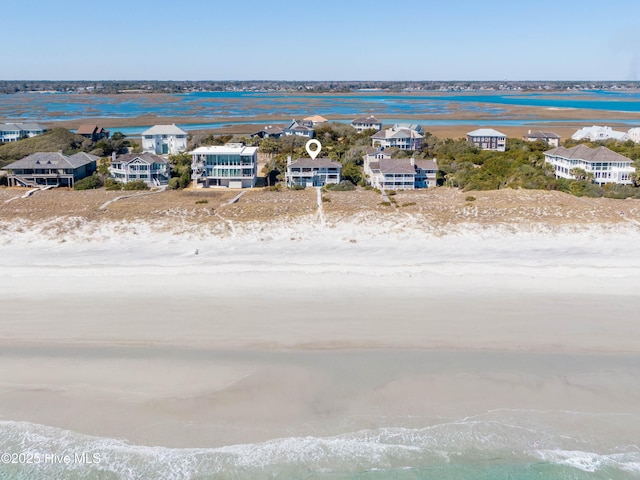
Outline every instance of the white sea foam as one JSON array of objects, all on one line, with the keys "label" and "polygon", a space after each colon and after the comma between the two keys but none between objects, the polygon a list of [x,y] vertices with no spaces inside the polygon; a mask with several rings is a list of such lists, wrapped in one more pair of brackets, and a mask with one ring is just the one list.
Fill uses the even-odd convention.
[{"label": "white sea foam", "polygon": [[[68,431],[21,422],[0,422],[0,450],[7,452],[17,451],[44,454],[68,454],[97,453],[102,461],[90,467],[99,471],[109,471],[126,478],[184,479],[224,472],[231,477],[240,473],[248,476],[276,472],[281,468],[313,472],[332,471],[355,472],[373,470],[416,468],[447,464],[483,464],[487,462],[510,464],[542,461],[551,464],[562,465],[585,472],[594,472],[605,469],[635,473],[640,472],[640,451],[634,446],[615,446],[615,439],[608,439],[609,446],[599,453],[589,450],[593,445],[583,445],[584,451],[574,447],[583,443],[577,432],[558,432],[548,425],[562,416],[565,422],[575,422],[576,414],[559,412],[495,411],[481,416],[419,428],[383,428],[366,430],[329,437],[289,437],[253,444],[234,445],[217,448],[197,448],[181,449],[132,445],[120,440],[87,436]],[[70,469],[86,469],[85,465],[70,465]],[[581,414],[584,421],[593,419],[589,414]],[[638,423],[640,419],[635,416],[629,420]]]}]

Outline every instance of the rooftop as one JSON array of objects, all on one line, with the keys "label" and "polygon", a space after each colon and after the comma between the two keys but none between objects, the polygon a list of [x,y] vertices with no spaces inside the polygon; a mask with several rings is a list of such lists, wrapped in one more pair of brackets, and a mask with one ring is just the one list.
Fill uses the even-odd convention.
[{"label": "rooftop", "polygon": [[5,166],[4,168],[8,170],[23,169],[32,169],[45,168],[48,166],[52,168],[78,168],[97,161],[99,157],[82,152],[69,156],[59,152],[38,152],[30,155],[22,159]]},{"label": "rooftop", "polygon": [[597,162],[625,162],[630,163],[632,160],[603,146],[595,148],[591,148],[585,145],[578,145],[571,148],[560,147],[544,152],[546,155],[553,156],[557,156],[569,159],[579,159],[590,163]]},{"label": "rooftop", "polygon": [[221,154],[244,155],[254,155],[257,151],[259,147],[255,147],[245,146],[240,143],[230,143],[225,145],[205,146],[199,147],[188,153],[193,154]]},{"label": "rooftop", "polygon": [[142,132],[142,135],[186,135],[187,133],[183,130],[178,127],[174,124],[170,125],[156,125]]},{"label": "rooftop", "polygon": [[507,135],[494,129],[486,128],[482,128],[467,133],[468,136],[475,137],[505,137],[505,139]]},{"label": "rooftop", "polygon": [[292,162],[290,166],[305,168],[336,168],[341,169],[343,165],[339,162],[333,161],[332,159],[324,157],[315,159],[307,158],[299,158]]}]

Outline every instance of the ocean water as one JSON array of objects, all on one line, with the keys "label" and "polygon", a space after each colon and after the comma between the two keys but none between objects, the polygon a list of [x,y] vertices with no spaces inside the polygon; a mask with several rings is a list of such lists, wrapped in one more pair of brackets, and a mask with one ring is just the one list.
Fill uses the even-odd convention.
[{"label": "ocean water", "polygon": [[[270,92],[202,92],[146,96],[110,95],[95,95],[59,93],[0,95],[0,118],[28,121],[43,121],[70,120],[86,117],[130,118],[148,114],[163,117],[207,117],[227,120],[231,123],[241,117],[251,117],[267,115],[291,118],[313,114],[354,116],[369,113],[375,114],[384,120],[410,115],[436,120],[438,116],[455,112],[477,112],[499,119],[507,106],[530,106],[567,109],[588,109],[599,111],[640,112],[640,92],[583,91],[584,92],[512,94],[501,92],[443,94],[403,95],[388,93],[337,95],[314,95],[294,96]],[[567,119],[572,118],[568,110]]]},{"label": "ocean water", "polygon": [[0,421],[0,457],[5,461],[0,466],[0,476],[3,480],[76,479],[240,479],[276,479],[371,480],[383,479],[496,480],[632,480],[640,477],[640,442],[629,443],[611,434],[615,431],[640,432],[640,415],[601,415],[580,413],[516,410],[497,410],[479,416],[418,428],[385,428],[365,430],[328,437],[302,437],[280,438],[265,442],[205,449],[178,449],[133,445],[118,439],[100,438],[28,423]]}]

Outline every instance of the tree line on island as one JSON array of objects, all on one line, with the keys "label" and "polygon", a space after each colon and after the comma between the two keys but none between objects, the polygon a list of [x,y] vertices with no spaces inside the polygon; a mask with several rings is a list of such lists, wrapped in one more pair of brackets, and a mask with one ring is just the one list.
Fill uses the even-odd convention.
[{"label": "tree line on island", "polygon": [[[507,152],[482,150],[463,139],[440,138],[425,131],[422,151],[416,152],[400,150],[394,151],[394,158],[437,159],[438,171],[438,184],[467,191],[512,188],[555,190],[579,196],[621,198],[640,198],[640,173],[632,175],[633,185],[606,184],[602,186],[595,184],[590,173],[577,169],[571,173],[578,179],[572,180],[555,177],[552,166],[545,162],[543,153],[551,148],[544,142],[529,142],[514,138],[507,138]],[[109,138],[96,142],[61,128],[55,128],[41,135],[0,146],[0,167],[36,152],[60,151],[69,155],[79,152],[87,152],[101,157],[95,174],[77,182],[75,188],[80,189],[105,187],[110,190],[132,190],[149,188],[143,181],[122,184],[109,177],[108,166],[112,153],[141,153],[141,145],[117,131]],[[349,125],[328,122],[315,127],[316,137],[323,144],[320,155],[342,163],[342,179],[353,186],[367,186],[362,167],[364,154],[371,146],[372,131],[358,132]],[[191,134],[189,148],[210,145],[222,145],[231,141],[259,147],[261,153],[268,158],[262,173],[266,186],[279,189],[286,170],[287,157],[298,158],[307,156],[305,148],[307,138],[296,136],[263,139],[229,135]],[[169,156],[171,172],[168,189],[180,189],[188,187],[191,182],[191,157],[187,152]],[[630,141],[620,142],[613,140],[602,142],[574,141],[569,139],[563,143],[566,148],[582,143],[591,147],[604,146],[633,160],[636,171],[640,171],[640,146]],[[6,184],[6,177],[0,177],[0,184]]]}]

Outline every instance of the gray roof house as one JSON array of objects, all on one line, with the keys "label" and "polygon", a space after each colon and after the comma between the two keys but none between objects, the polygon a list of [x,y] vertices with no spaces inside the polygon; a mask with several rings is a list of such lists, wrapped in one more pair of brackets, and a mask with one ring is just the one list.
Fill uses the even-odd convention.
[{"label": "gray roof house", "polygon": [[627,184],[633,184],[631,174],[635,173],[632,160],[603,146],[594,149],[582,144],[571,148],[559,147],[544,152],[545,161],[553,166],[557,178],[575,179],[575,168],[581,169],[592,174],[594,183],[602,185],[606,183]]},{"label": "gray roof house", "polygon": [[336,184],[340,182],[342,164],[325,157],[316,159],[306,158],[300,158],[292,163],[290,156],[287,160],[286,178],[286,182],[289,187],[296,185],[307,187],[312,187],[323,186],[327,184]]},{"label": "gray roof house", "polygon": [[5,143],[17,141],[23,138],[28,138],[45,133],[48,128],[36,123],[7,123],[3,124],[0,124],[0,143]]},{"label": "gray roof house", "polygon": [[279,126],[269,125],[265,127],[250,135],[251,137],[268,138],[279,138],[285,134],[284,129]]},{"label": "gray roof house", "polygon": [[9,186],[39,187],[40,186],[73,187],[76,181],[92,174],[96,171],[96,163],[99,157],[82,152],[69,156],[59,152],[38,152],[21,159],[4,167],[9,173],[8,178]]},{"label": "gray roof house", "polygon": [[560,136],[553,132],[548,132],[538,131],[532,132],[530,129],[527,134],[523,136],[524,140],[532,142],[538,141],[542,141],[546,143],[552,147],[560,147]]},{"label": "gray roof house", "polygon": [[139,154],[124,154],[117,157],[114,152],[109,169],[111,177],[120,182],[125,183],[133,181],[143,181],[150,187],[167,185],[170,177],[170,165],[168,159],[153,153],[147,152]]},{"label": "gray roof house", "polygon": [[359,132],[371,129],[378,131],[382,130],[382,122],[372,115],[366,117],[362,116],[355,119],[351,121],[351,126]]}]

